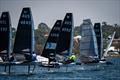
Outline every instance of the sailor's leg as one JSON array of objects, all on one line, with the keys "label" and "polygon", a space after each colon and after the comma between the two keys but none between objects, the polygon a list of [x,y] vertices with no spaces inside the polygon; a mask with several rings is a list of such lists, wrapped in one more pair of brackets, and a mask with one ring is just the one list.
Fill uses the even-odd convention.
[{"label": "sailor's leg", "polygon": [[5,64],[4,72],[6,72],[7,64]]},{"label": "sailor's leg", "polygon": [[28,75],[30,72],[30,65],[28,65]]},{"label": "sailor's leg", "polygon": [[36,67],[36,65],[33,65],[32,73],[35,69]]},{"label": "sailor's leg", "polygon": [[11,72],[11,64],[8,65],[9,69],[9,76]]}]

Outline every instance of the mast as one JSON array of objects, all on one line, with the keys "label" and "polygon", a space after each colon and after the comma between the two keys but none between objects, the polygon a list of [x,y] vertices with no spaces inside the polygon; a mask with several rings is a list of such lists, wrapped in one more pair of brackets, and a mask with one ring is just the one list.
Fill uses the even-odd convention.
[{"label": "mast", "polygon": [[31,22],[32,23],[31,36],[32,36],[31,39],[32,37],[31,42],[31,53],[32,55],[34,51],[35,53],[35,34],[34,27],[34,23],[32,13],[30,9]]},{"label": "mast", "polygon": [[8,13],[9,25],[10,26],[9,29],[10,30],[9,33],[9,42],[8,46],[9,44],[8,51],[8,60],[10,57],[10,53],[12,52],[11,48],[12,46],[11,41],[12,43],[12,30],[11,26],[12,28],[10,16],[9,11]]}]

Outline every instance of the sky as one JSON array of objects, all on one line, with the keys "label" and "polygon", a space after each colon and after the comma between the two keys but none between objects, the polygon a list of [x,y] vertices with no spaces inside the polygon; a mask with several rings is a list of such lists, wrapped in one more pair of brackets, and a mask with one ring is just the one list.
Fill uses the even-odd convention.
[{"label": "sky", "polygon": [[56,20],[61,19],[63,20],[65,16],[65,14],[69,12],[72,13],[73,13],[74,22],[74,26],[80,26],[82,23],[84,19],[86,19],[90,18],[93,23],[93,24],[97,22],[103,23],[101,22],[105,21],[109,24],[113,25],[114,24],[119,24],[120,26],[120,0],[0,0],[0,16],[3,11],[9,11],[10,13],[12,25],[12,27],[17,27],[20,15],[23,7],[29,7],[31,8],[34,21],[35,28],[37,28],[39,23],[44,22],[42,23],[46,23],[51,29],[56,21]]}]

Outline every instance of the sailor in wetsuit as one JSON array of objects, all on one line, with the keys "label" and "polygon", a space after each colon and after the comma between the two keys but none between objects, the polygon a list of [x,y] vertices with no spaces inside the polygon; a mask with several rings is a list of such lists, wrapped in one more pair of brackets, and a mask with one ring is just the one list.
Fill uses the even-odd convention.
[{"label": "sailor in wetsuit", "polygon": [[24,53],[25,59],[28,61],[35,61],[36,59],[36,54],[33,52],[32,54],[28,53]]},{"label": "sailor in wetsuit", "polygon": [[11,55],[9,59],[10,62],[12,62],[16,61],[15,57],[15,53],[11,53]]},{"label": "sailor in wetsuit", "polygon": [[69,59],[65,61],[64,64],[68,64],[76,61],[76,56],[73,52],[72,55],[68,58]]}]

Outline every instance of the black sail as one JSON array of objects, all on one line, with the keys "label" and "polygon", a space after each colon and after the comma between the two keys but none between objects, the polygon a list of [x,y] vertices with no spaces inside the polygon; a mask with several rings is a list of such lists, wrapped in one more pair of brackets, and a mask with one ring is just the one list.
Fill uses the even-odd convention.
[{"label": "black sail", "polygon": [[20,54],[26,52],[31,54],[34,50],[34,25],[32,16],[31,9],[29,8],[23,8],[19,21],[16,34],[15,40],[14,44],[13,53],[19,53]]},{"label": "black sail", "polygon": [[73,17],[72,13],[67,13],[62,24],[61,30],[60,33],[58,42],[56,50],[56,54],[58,54],[63,55],[65,51],[66,52],[68,52],[64,54],[68,55],[72,53],[72,48],[73,34]]},{"label": "black sail", "polygon": [[46,57],[50,59],[51,55],[53,56],[51,57],[55,57],[56,49],[56,48],[58,41],[60,31],[62,22],[62,20],[57,20],[52,29],[48,37],[48,38],[44,47],[44,49],[41,56],[42,56]]},{"label": "black sail", "polygon": [[[0,39],[0,54],[2,57],[5,56],[9,57],[10,51],[10,38],[11,34],[10,36],[11,28],[11,24],[9,12],[3,12],[0,19],[0,34],[1,38]],[[3,60],[4,60],[4,59],[3,58]]]},{"label": "black sail", "polygon": [[100,60],[102,55],[103,49],[103,44],[101,43],[103,43],[102,39],[103,41],[102,35],[102,31],[101,24],[99,23],[95,23],[94,25],[94,29],[96,36],[98,48],[98,56]]}]

